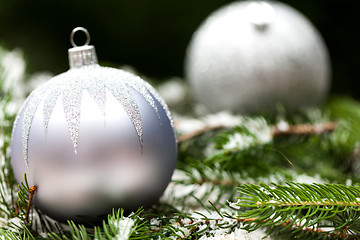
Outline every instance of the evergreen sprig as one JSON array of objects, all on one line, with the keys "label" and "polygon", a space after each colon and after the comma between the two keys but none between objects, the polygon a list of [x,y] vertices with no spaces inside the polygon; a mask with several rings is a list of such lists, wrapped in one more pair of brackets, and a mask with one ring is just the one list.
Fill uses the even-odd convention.
[{"label": "evergreen sprig", "polygon": [[60,233],[52,232],[48,234],[51,239],[56,240],[68,239],[77,240],[85,240],[96,239],[100,240],[111,239],[142,239],[150,237],[146,234],[149,232],[147,221],[141,217],[143,210],[141,209],[127,217],[124,216],[124,209],[119,209],[117,210],[113,209],[112,213],[108,215],[107,221],[104,220],[102,226],[86,227],[81,224],[77,224],[72,221],[68,221],[69,231],[61,230]]},{"label": "evergreen sprig", "polygon": [[317,238],[328,238],[328,237],[353,239],[360,237],[360,187],[349,186],[338,184],[311,184],[287,182],[286,185],[272,184],[246,184],[239,188],[239,193],[242,195],[236,205],[245,210],[239,213],[239,217],[244,221],[246,230],[252,231],[261,227],[265,227],[269,229],[271,233],[280,233],[285,231],[290,232],[294,235],[305,237],[312,235]]},{"label": "evergreen sprig", "polygon": [[18,186],[19,192],[18,190],[17,199],[17,206],[16,204],[17,210],[17,215],[21,217],[24,221],[26,220],[26,216],[28,213],[27,214],[30,198],[30,193],[31,195],[29,184],[28,185],[26,174],[24,174],[24,182],[21,182]]},{"label": "evergreen sprig", "polygon": [[[10,90],[4,91],[3,85],[7,80],[0,65],[0,225],[0,239],[12,240],[35,239],[149,239],[215,239],[227,236],[244,236],[260,230],[267,229],[270,237],[274,235],[280,239],[360,239],[360,186],[351,186],[352,182],[360,182],[360,104],[356,101],[346,98],[334,98],[322,109],[315,109],[298,113],[281,112],[275,116],[230,116],[230,120],[237,119],[237,126],[228,125],[228,121],[218,122],[186,136],[179,143],[179,159],[173,179],[163,197],[151,208],[126,215],[122,209],[114,209],[102,223],[94,226],[78,224],[72,221],[62,224],[52,221],[35,208],[29,213],[28,209],[32,192],[26,180],[18,186],[11,167],[10,154],[11,131],[15,116],[12,109],[15,100]],[[302,175],[310,178],[307,182],[323,182],[308,184],[304,183]],[[304,133],[304,128],[308,129],[307,134],[291,134],[295,132]],[[316,132],[322,127],[322,131]]]},{"label": "evergreen sprig", "polygon": [[240,220],[238,222],[235,212],[228,209],[222,209],[220,210],[210,202],[206,207],[204,203],[200,211],[191,210],[175,211],[172,216],[157,216],[150,221],[152,229],[150,239],[198,239],[202,237],[214,237],[219,232],[226,233],[230,233],[235,230],[240,228],[242,224]]}]

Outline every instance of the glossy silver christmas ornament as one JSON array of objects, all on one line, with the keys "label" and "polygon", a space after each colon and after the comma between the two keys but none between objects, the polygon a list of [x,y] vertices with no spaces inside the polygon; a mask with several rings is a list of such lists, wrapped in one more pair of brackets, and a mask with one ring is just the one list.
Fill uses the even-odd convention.
[{"label": "glossy silver christmas ornament", "polygon": [[185,73],[193,88],[194,96],[212,112],[228,109],[236,112],[255,113],[274,110],[278,103],[289,109],[293,109],[320,104],[325,99],[328,93],[330,82],[330,64],[327,50],[320,35],[310,22],[301,14],[287,5],[274,1],[243,1],[232,3],[218,10],[209,16],[194,35],[189,46],[185,63]]},{"label": "glossy silver christmas ornament", "polygon": [[133,74],[113,68],[102,67],[98,65],[94,47],[87,44],[79,47],[74,44],[72,39],[75,32],[82,29],[90,39],[85,28],[75,28],[71,36],[74,47],[69,50],[70,70],[53,78],[33,91],[27,99],[14,124],[11,145],[11,159],[17,182],[23,181],[24,173],[26,173],[30,185],[37,185],[37,190],[34,197],[34,204],[43,212],[55,219],[63,221],[69,219],[80,221],[99,220],[114,208],[120,207],[128,210],[135,210],[141,206],[149,206],[158,200],[170,181],[175,166],[177,154],[177,146],[170,113],[165,103],[157,93],[149,84]]}]

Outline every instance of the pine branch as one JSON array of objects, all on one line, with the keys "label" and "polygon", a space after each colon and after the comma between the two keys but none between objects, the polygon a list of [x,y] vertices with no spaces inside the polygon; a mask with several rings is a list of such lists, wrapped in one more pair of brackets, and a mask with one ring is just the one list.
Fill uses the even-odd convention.
[{"label": "pine branch", "polygon": [[173,218],[168,218],[160,217],[151,219],[152,227],[152,231],[151,233],[153,237],[158,236],[162,239],[197,239],[201,237],[218,235],[218,232],[221,232],[221,235],[228,234],[240,228],[242,222],[237,219],[235,213],[225,209],[219,210],[211,202],[209,206],[204,206],[201,211],[177,212]]},{"label": "pine branch", "polygon": [[[360,180],[356,167],[358,144],[360,137],[360,105],[352,101],[333,101],[325,111],[316,110],[317,118],[288,116],[287,125],[273,125],[275,121],[260,117],[249,117],[229,116],[239,120],[235,125],[225,121],[206,121],[204,127],[179,136],[180,158],[176,173],[180,172],[186,177],[174,179],[165,195],[153,208],[145,211],[141,210],[129,216],[124,216],[123,210],[114,210],[102,225],[93,227],[76,224],[70,221],[67,226],[51,225],[45,216],[35,209],[28,214],[29,220],[26,222],[31,193],[27,182],[21,183],[18,190],[11,168],[10,149],[11,130],[15,115],[8,112],[9,107],[13,102],[11,92],[3,92],[1,87],[2,83],[0,70],[0,142],[1,173],[0,198],[1,209],[0,218],[0,233],[4,239],[132,239],[190,239],[230,237],[236,239],[234,234],[248,234],[244,229],[255,231],[266,228],[272,233],[288,238],[319,239],[360,238],[359,188],[332,184],[312,184],[290,183],[282,185],[284,181],[297,179],[297,174],[302,173],[312,174],[317,173],[331,181],[343,182],[347,179]],[[273,181],[276,172],[279,179],[277,184],[249,184],[261,181],[268,182]],[[240,202],[231,204],[232,210],[226,208],[227,200],[232,200],[240,196]],[[234,190],[236,186],[241,186],[238,191]],[[293,166],[288,163],[287,158],[292,162]],[[331,116],[331,120],[322,116]],[[286,119],[284,114],[280,119]]]},{"label": "pine branch", "polygon": [[0,229],[0,237],[1,235],[2,239],[7,240],[23,240],[34,239],[32,238],[26,238],[28,237],[24,234],[21,234],[10,231],[8,231]]},{"label": "pine branch", "polygon": [[81,224],[77,224],[72,221],[68,221],[69,231],[62,230],[60,233],[53,232],[49,233],[49,237],[54,240],[67,239],[81,240],[96,239],[102,240],[109,239],[142,239],[148,237],[147,233],[149,232],[147,221],[141,217],[143,210],[141,209],[125,218],[123,209],[113,210],[113,212],[107,216],[109,217],[106,222],[104,219],[102,227],[98,226],[92,227],[86,227]]},{"label": "pine branch", "polygon": [[24,174],[24,182],[21,182],[18,187],[19,188],[17,200],[17,208],[19,212],[18,216],[22,219],[28,224],[30,222],[29,219],[30,206],[31,206],[30,198],[32,198],[32,196],[30,188],[28,184],[26,174]]},{"label": "pine branch", "polygon": [[345,236],[350,239],[360,237],[360,226],[359,222],[360,218],[360,187],[348,186],[337,184],[309,184],[289,182],[285,185],[271,184],[272,185],[263,184],[257,185],[253,184],[240,187],[239,192],[242,196],[236,205],[245,211],[239,213],[239,217],[245,219],[246,229],[250,231],[256,230],[260,227],[267,227],[273,233],[280,233],[286,230],[290,230],[295,233],[300,237],[310,233],[318,236],[327,237],[331,236],[336,238]]}]

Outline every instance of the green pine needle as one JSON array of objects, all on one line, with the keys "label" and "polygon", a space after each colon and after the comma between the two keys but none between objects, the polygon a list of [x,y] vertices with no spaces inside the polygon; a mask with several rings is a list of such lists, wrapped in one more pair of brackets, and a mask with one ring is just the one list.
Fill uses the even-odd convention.
[{"label": "green pine needle", "polygon": [[[360,182],[360,103],[348,98],[334,98],[322,109],[314,109],[297,113],[280,112],[275,116],[243,117],[240,126],[226,129],[215,128],[179,144],[179,159],[174,177],[165,195],[150,209],[141,209],[127,216],[122,209],[114,209],[100,225],[94,226],[83,225],[70,221],[66,224],[54,223],[34,207],[30,214],[29,222],[26,222],[26,214],[30,196],[29,186],[25,175],[23,183],[17,184],[11,167],[10,152],[11,133],[15,115],[7,109],[15,102],[11,90],[7,91],[3,88],[6,78],[0,65],[0,233],[0,239],[12,240],[35,239],[71,240],[106,239],[195,239],[224,236],[231,234],[249,234],[245,231],[266,230],[269,237],[281,239],[360,239],[360,186],[352,186],[352,182]],[[305,124],[314,125],[329,121],[337,123],[337,128],[333,131],[320,134],[274,136],[270,130],[280,122],[288,124]],[[303,176],[312,178],[306,182],[322,182],[309,184],[303,182]]]},{"label": "green pine needle", "polygon": [[239,213],[239,218],[243,220],[245,224],[245,229],[252,231],[261,227],[265,227],[269,229],[271,233],[280,233],[284,231],[290,231],[294,233],[305,232],[317,235],[322,235],[338,237],[342,236],[351,237],[360,237],[360,207],[360,187],[349,186],[338,184],[311,184],[288,182],[284,185],[274,184],[246,184],[237,189],[241,195],[237,204],[243,211]]}]

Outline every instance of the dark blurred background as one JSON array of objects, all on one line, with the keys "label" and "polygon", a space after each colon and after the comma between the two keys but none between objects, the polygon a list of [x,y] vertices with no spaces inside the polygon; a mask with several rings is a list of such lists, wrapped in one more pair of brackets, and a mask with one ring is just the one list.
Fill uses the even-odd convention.
[{"label": "dark blurred background", "polygon": [[[228,0],[106,0],[102,1],[76,0],[65,0],[59,1],[39,0],[35,1],[23,0],[0,0],[0,44],[8,49],[21,48],[25,56],[28,72],[47,71],[57,74],[68,70],[67,49],[71,47],[69,40],[70,33],[74,27],[83,26],[89,30],[91,37],[91,44],[95,45],[100,63],[117,66],[129,65],[135,68],[141,74],[161,80],[174,76],[183,77],[183,64],[185,52],[192,35],[199,25],[211,12],[232,1]],[[303,13],[315,25],[322,35],[328,47],[331,57],[333,74],[332,93],[339,94],[348,94],[360,100],[360,92],[358,88],[359,72],[360,40],[359,36],[360,26],[359,7],[358,0],[283,0],[288,4]],[[85,41],[79,33],[77,41],[81,43]]]}]

